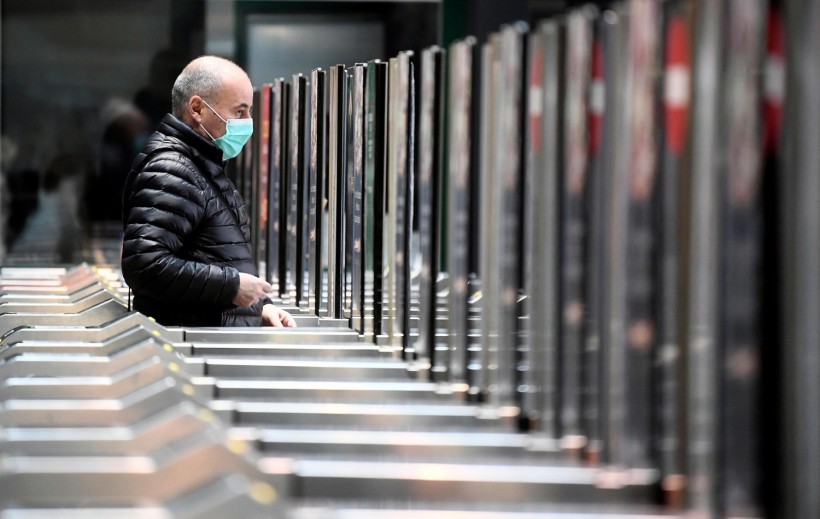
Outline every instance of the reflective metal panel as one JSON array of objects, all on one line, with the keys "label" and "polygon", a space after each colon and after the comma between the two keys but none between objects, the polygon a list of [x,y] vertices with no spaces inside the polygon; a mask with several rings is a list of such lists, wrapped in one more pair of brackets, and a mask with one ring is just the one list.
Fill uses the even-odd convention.
[{"label": "reflective metal panel", "polygon": [[305,153],[307,149],[306,137],[306,100],[307,84],[306,79],[301,73],[293,76],[292,91],[290,139],[290,184],[289,188],[290,208],[288,219],[289,251],[289,274],[293,280],[294,297],[293,302],[294,306],[301,308],[307,306],[306,278],[307,270],[306,258],[307,254],[307,227],[308,213],[306,205],[306,170]]},{"label": "reflective metal panel", "polygon": [[587,275],[587,242],[588,222],[586,208],[589,189],[589,96],[592,67],[592,53],[594,10],[583,8],[570,13],[567,18],[565,73],[565,107],[562,127],[564,135],[561,201],[562,215],[561,252],[560,317],[561,399],[560,418],[561,432],[567,442],[576,448],[585,446],[587,439],[582,428],[584,361],[584,324],[587,307],[586,291]]},{"label": "reflective metal panel", "polygon": [[758,434],[748,434],[759,427],[760,356],[762,320],[760,272],[762,250],[762,200],[760,188],[763,168],[760,144],[763,136],[761,76],[766,38],[766,1],[728,0],[726,24],[728,33],[721,99],[721,150],[725,156],[718,174],[722,185],[719,194],[720,247],[723,264],[719,266],[720,283],[718,301],[720,377],[722,382],[719,412],[722,416],[718,450],[721,454],[722,510],[728,517],[754,517],[762,515],[760,489],[761,472],[756,461],[760,447]]},{"label": "reflective metal panel", "polygon": [[526,200],[528,232],[525,236],[529,244],[524,251],[529,252],[525,280],[525,290],[529,312],[524,337],[529,353],[525,382],[527,390],[522,403],[535,428],[549,438],[558,438],[558,351],[557,346],[559,321],[558,300],[558,256],[560,209],[558,194],[559,182],[559,167],[561,163],[559,127],[562,115],[563,41],[561,24],[556,21],[544,21],[531,36],[529,78],[529,128],[527,145],[528,161]]},{"label": "reflective metal panel", "polygon": [[481,150],[479,175],[480,179],[480,203],[482,208],[479,226],[480,244],[479,273],[481,280],[482,292],[480,312],[481,350],[480,369],[475,386],[485,396],[492,382],[490,377],[491,353],[498,349],[497,313],[498,283],[497,269],[498,232],[496,225],[499,220],[498,205],[496,198],[498,191],[494,190],[496,143],[498,129],[496,116],[499,93],[497,84],[499,75],[500,47],[500,34],[492,33],[482,47],[481,68]]},{"label": "reflective metal panel", "polygon": [[[386,167],[387,137],[386,127],[387,105],[387,64],[377,60],[367,63],[367,85],[365,105],[365,178],[366,190],[364,218],[364,251],[365,287],[373,287],[365,292],[365,333],[377,337],[383,334],[384,299],[383,280],[385,261],[384,248],[385,226]],[[366,303],[372,299],[370,306]]]},{"label": "reflective metal panel", "polygon": [[527,25],[522,23],[502,27],[500,36],[496,83],[495,123],[498,131],[494,142],[493,175],[486,187],[490,191],[497,208],[497,220],[492,223],[496,238],[497,263],[484,272],[482,280],[497,277],[494,305],[485,306],[488,315],[493,315],[495,321],[490,333],[496,336],[495,344],[489,344],[489,404],[496,406],[514,405],[516,397],[520,307],[518,303],[521,286],[522,269],[521,238],[523,155],[524,87]]},{"label": "reflective metal panel", "polygon": [[323,254],[323,250],[326,242],[325,237],[324,219],[326,200],[325,184],[326,178],[326,153],[327,131],[326,119],[327,115],[326,100],[326,73],[321,69],[316,69],[311,72],[310,89],[311,93],[310,118],[310,140],[308,182],[309,197],[308,246],[308,301],[310,310],[317,316],[323,315],[326,310],[324,283],[324,270],[327,264]]},{"label": "reflective metal panel", "polygon": [[520,464],[504,465],[478,462],[470,464],[378,462],[359,462],[328,460],[303,461],[298,462],[296,469],[304,497],[342,499],[356,489],[356,495],[364,495],[371,499],[420,500],[433,502],[440,501],[469,501],[477,496],[498,503],[522,502],[583,503],[605,506],[615,501],[623,503],[640,503],[650,499],[657,476],[656,472],[647,470],[613,474],[612,479],[619,482],[618,487],[598,488],[595,483],[607,477],[606,473],[597,469],[570,467],[545,467],[540,465]]},{"label": "reflective metal panel", "polygon": [[272,86],[269,82],[261,86],[259,91],[258,118],[259,125],[257,141],[258,150],[256,171],[257,175],[256,188],[254,195],[255,204],[257,208],[255,212],[256,218],[254,224],[254,234],[257,238],[256,243],[256,257],[258,264],[258,271],[263,276],[267,276],[268,249],[269,195],[271,134]]},{"label": "reflective metal panel", "polygon": [[723,61],[723,37],[726,14],[725,2],[709,2],[698,10],[693,88],[698,94],[694,100],[692,142],[690,241],[687,259],[690,271],[687,306],[687,321],[688,451],[689,456],[687,462],[690,478],[700,484],[689,486],[689,505],[695,513],[717,515],[718,477],[718,455],[716,441],[719,426],[717,414],[718,336],[718,308],[716,294],[719,261],[718,208],[717,199],[721,190],[717,166],[720,155],[720,142],[718,127],[721,100],[719,86]]},{"label": "reflective metal panel", "polygon": [[441,359],[436,359],[437,370],[446,373],[446,381],[459,383],[467,380],[468,292],[470,223],[470,183],[475,181],[471,172],[476,170],[471,160],[472,132],[473,75],[476,70],[474,59],[475,39],[469,38],[452,44],[449,50],[449,98],[447,196],[446,202],[447,242],[446,268],[448,273],[449,289],[447,301],[448,319],[447,354]]},{"label": "reflective metal panel", "polygon": [[387,310],[386,326],[390,344],[396,349],[405,350],[409,339],[409,313],[406,306],[409,299],[409,247],[412,218],[412,163],[413,89],[412,52],[403,52],[391,59],[389,72],[388,149],[387,193],[386,210],[388,216],[386,234],[386,286],[385,290]]},{"label": "reflective metal panel", "polygon": [[126,314],[128,310],[120,303],[113,300],[107,300],[89,308],[72,314],[60,313],[17,313],[0,315],[0,336],[4,336],[16,328],[36,325],[89,326],[100,326]]},{"label": "reflective metal panel", "polygon": [[657,319],[658,349],[656,355],[657,388],[661,396],[656,401],[658,432],[659,463],[664,479],[664,491],[682,495],[685,462],[684,449],[685,444],[682,396],[684,387],[682,335],[680,315],[684,309],[682,296],[681,275],[685,268],[681,256],[683,250],[681,226],[684,216],[681,201],[685,192],[680,186],[684,177],[685,151],[688,145],[691,98],[691,31],[690,14],[691,2],[683,1],[666,4],[664,27],[663,120],[663,145],[661,149],[660,175],[658,181],[658,202],[661,209],[656,215],[661,219],[658,224],[657,287]]},{"label": "reflective metal panel", "polygon": [[439,248],[442,219],[440,213],[440,192],[444,130],[444,109],[445,51],[437,46],[424,49],[421,56],[421,95],[419,113],[419,124],[420,132],[418,140],[419,167],[418,192],[417,202],[419,211],[417,216],[421,258],[419,311],[419,332],[413,349],[420,364],[429,364],[435,347],[436,290],[439,268]]},{"label": "reflective metal panel", "polygon": [[276,292],[282,300],[287,300],[288,289],[287,254],[287,221],[288,207],[287,200],[288,173],[289,127],[290,85],[283,79],[279,79],[274,82],[273,89],[273,130],[272,134],[273,146],[269,194],[271,214],[271,232],[269,249],[270,257],[269,262],[270,278],[277,283]]},{"label": "reflective metal panel", "polygon": [[330,67],[329,85],[328,172],[328,227],[327,232],[328,266],[327,283],[329,316],[342,319],[344,256],[343,242],[344,232],[344,176],[345,168],[346,102],[347,72],[342,64]]},{"label": "reflective metal panel", "polygon": [[820,163],[820,97],[817,86],[820,82],[820,69],[817,58],[820,52],[820,3],[789,0],[785,4],[787,35],[786,58],[789,71],[786,83],[787,117],[785,121],[784,176],[782,203],[782,223],[778,230],[784,238],[781,273],[785,288],[782,295],[784,363],[778,374],[783,379],[783,447],[778,457],[785,461],[782,476],[785,505],[780,513],[792,517],[810,517],[820,515],[820,493],[816,492],[812,482],[820,480],[820,419],[820,351],[817,346],[817,338],[820,334],[820,241],[817,223],[820,219],[820,173],[817,168]]},{"label": "reflective metal panel", "polygon": [[348,137],[351,144],[348,148],[348,184],[350,188],[348,219],[349,228],[347,249],[349,250],[351,259],[350,268],[350,316],[352,328],[363,334],[365,330],[364,320],[365,297],[364,238],[363,219],[365,198],[364,183],[364,141],[365,123],[364,102],[367,73],[366,65],[356,64],[349,73],[351,90],[349,93],[351,113],[349,122],[351,130]]}]

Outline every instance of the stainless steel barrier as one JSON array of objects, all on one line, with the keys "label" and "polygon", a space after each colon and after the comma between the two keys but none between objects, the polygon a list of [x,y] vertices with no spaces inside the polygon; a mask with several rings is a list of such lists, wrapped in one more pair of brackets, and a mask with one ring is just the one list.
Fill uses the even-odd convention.
[{"label": "stainless steel barrier", "polygon": [[65,326],[100,326],[126,314],[127,309],[121,302],[109,299],[74,313],[8,313],[0,315],[0,336],[4,336],[17,329],[34,325]]},{"label": "stainless steel barrier", "polygon": [[[0,347],[0,451],[4,454],[0,476],[0,505],[4,517],[33,517],[66,514],[87,517],[109,514],[164,517],[215,517],[238,513],[245,517],[283,517],[282,501],[289,493],[289,477],[264,474],[257,465],[258,457],[244,439],[235,437],[209,406],[213,388],[212,380],[200,376],[204,365],[184,359],[166,338],[176,335],[141,316],[108,318],[116,313],[99,312],[95,319],[76,318],[100,305],[120,305],[109,292],[101,290],[81,297],[76,303],[6,302],[3,307],[15,312],[2,314],[8,324],[12,317],[25,326],[8,329]],[[31,269],[29,278],[21,268],[0,279],[4,286],[47,286],[37,281],[56,281],[54,293],[80,278],[95,277],[89,268],[80,268],[61,274]],[[84,328],[83,323],[107,323],[94,328]]]},{"label": "stainless steel barrier", "polygon": [[[294,314],[298,329],[167,328],[124,309],[117,274],[89,269],[0,270],[0,420],[5,467],[0,474],[0,500],[22,511],[91,502],[154,513],[187,516],[249,505],[298,517],[643,517],[671,516],[689,510],[711,516],[761,516],[766,503],[755,493],[767,479],[753,455],[762,443],[753,426],[769,411],[755,408],[767,374],[757,355],[780,358],[762,347],[767,331],[757,326],[768,310],[754,274],[767,264],[765,225],[773,215],[757,182],[762,168],[755,143],[767,124],[755,108],[761,101],[762,46],[777,18],[762,0],[720,0],[693,11],[689,0],[629,0],[606,7],[581,7],[536,25],[509,24],[483,42],[467,37],[450,45],[349,67],[338,65],[262,86],[255,115],[264,129],[239,161],[238,184],[252,206],[255,260],[274,286],[273,300]],[[766,156],[777,172],[777,151]],[[750,432],[739,440],[732,428]],[[811,155],[799,148],[796,161]]]},{"label": "stainless steel barrier", "polygon": [[154,321],[138,313],[124,313],[107,322],[98,325],[86,326],[79,324],[72,325],[71,323],[63,325],[42,324],[46,321],[41,320],[41,324],[28,324],[16,327],[8,331],[2,337],[2,346],[28,340],[43,341],[61,341],[102,342],[133,329],[140,328],[154,336],[163,338],[174,343],[183,341],[184,334],[181,329],[171,330],[160,326]]}]

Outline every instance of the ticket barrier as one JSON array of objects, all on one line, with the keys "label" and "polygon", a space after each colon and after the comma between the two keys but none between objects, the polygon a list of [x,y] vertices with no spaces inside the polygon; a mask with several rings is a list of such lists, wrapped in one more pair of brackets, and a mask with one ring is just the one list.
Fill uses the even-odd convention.
[{"label": "ticket barrier", "polygon": [[8,273],[8,277],[0,277],[0,333],[5,344],[7,334],[14,330],[36,325],[63,326],[99,326],[127,313],[125,304],[117,299],[114,293],[115,287],[107,275],[98,274],[89,267],[85,266],[69,270],[60,276],[55,276],[56,272],[50,270],[45,274],[24,276],[23,269],[1,269]]},{"label": "ticket barrier", "polygon": [[111,299],[111,296],[103,290],[99,290],[71,301],[50,301],[46,302],[36,301],[22,301],[20,300],[0,302],[0,314],[27,313],[64,313],[71,314],[83,311]]},{"label": "ticket barrier", "polygon": [[[652,470],[608,473],[605,469],[578,466],[557,443],[516,432],[517,408],[497,408],[469,402],[466,385],[430,381],[429,373],[391,347],[380,346],[338,323],[284,330],[166,329],[137,314],[127,313],[93,327],[34,324],[7,331],[0,354],[2,449],[12,461],[3,495],[16,496],[11,506],[23,509],[73,507],[82,495],[85,503],[101,500],[121,506],[137,505],[134,490],[164,514],[200,490],[230,478],[243,477],[245,494],[233,494],[225,501],[258,507],[259,481],[275,489],[277,494],[298,504],[296,511],[329,501],[341,512],[357,503],[382,504],[408,500],[429,505],[433,510],[460,503],[467,508],[490,502],[501,511],[517,509],[522,501],[542,511],[561,503],[617,503],[628,506],[649,502],[658,475]],[[251,469],[225,461],[236,451],[263,456]],[[46,498],[26,488],[60,486]],[[221,442],[211,441],[221,426]],[[196,479],[180,477],[194,471]]]},{"label": "ticket barrier", "polygon": [[86,272],[87,268],[84,264],[70,268],[60,267],[42,267],[34,269],[27,267],[0,267],[0,279],[7,281],[17,279],[22,279],[26,280],[35,279],[58,279],[73,271],[81,271]]},{"label": "ticket barrier", "polygon": [[[173,344],[176,351],[187,356],[189,369],[197,360],[202,369],[199,385],[212,384],[211,411],[234,424],[236,433],[255,445],[264,457],[260,467],[272,475],[292,474],[295,478],[291,496],[303,505],[333,499],[342,510],[353,500],[380,502],[403,500],[438,502],[475,501],[477,495],[507,508],[522,500],[544,507],[546,503],[649,502],[658,477],[655,471],[607,474],[603,469],[580,467],[557,442],[516,432],[517,408],[493,408],[468,402],[467,385],[436,383],[413,362],[403,360],[399,349],[362,338],[361,334],[341,324],[344,320],[312,317],[317,325],[282,330],[205,328],[182,329],[182,342]],[[447,321],[446,305],[439,304],[439,320]],[[486,476],[467,478],[464,474],[476,471],[486,472]],[[429,485],[440,487],[440,493],[427,489]],[[299,319],[301,309],[289,308]],[[428,481],[433,473],[437,479],[435,484]]]},{"label": "ticket barrier", "polygon": [[138,313],[132,312],[119,314],[109,321],[97,325],[87,326],[76,324],[56,325],[42,324],[48,320],[41,319],[39,324],[26,324],[12,328],[2,336],[2,344],[7,345],[22,341],[95,342],[103,342],[131,329],[140,328],[154,336],[161,336],[169,341],[180,342],[184,339],[182,329],[173,330],[160,326],[154,321]]},{"label": "ticket barrier", "polygon": [[271,473],[294,473],[297,482],[293,496],[302,507],[329,500],[340,510],[356,502],[384,503],[409,501],[447,508],[447,503],[492,502],[502,510],[516,508],[522,501],[538,507],[575,503],[619,503],[628,507],[650,502],[658,477],[657,470],[611,471],[580,466],[558,442],[516,432],[518,408],[497,408],[469,402],[466,384],[441,384],[426,379],[430,373],[413,369],[414,363],[399,359],[397,351],[367,342],[353,343],[348,331],[314,337],[309,344],[298,339],[299,332],[311,336],[315,331],[296,329],[281,334],[255,330],[185,330],[190,356],[203,359],[207,376],[215,379],[215,398],[211,408],[229,417],[244,435],[266,456],[260,466]]},{"label": "ticket barrier", "polygon": [[[174,502],[199,494],[207,488],[222,487],[219,494],[210,496],[212,508],[219,508],[220,502],[232,502],[238,509],[231,511],[244,517],[281,517],[270,504],[277,497],[273,487],[262,478],[253,464],[237,464],[241,457],[211,437],[192,436],[183,444],[173,444],[173,455],[168,455],[166,450],[137,456],[119,455],[109,457],[91,456],[72,457],[64,456],[10,456],[6,458],[7,472],[0,476],[4,488],[2,494],[5,498],[2,504],[7,513],[16,508],[52,509],[73,508],[82,503],[82,508],[75,510],[86,518],[86,510],[103,507],[141,507],[148,503],[157,503],[151,507],[164,508],[164,502],[174,508]],[[195,513],[185,514],[183,510],[181,516],[202,517]]]},{"label": "ticket barrier", "polygon": [[300,507],[292,516],[298,519],[444,519],[461,519],[467,516],[478,519],[542,519],[546,517],[554,519],[632,519],[636,518],[647,519],[667,519],[673,516],[657,511],[645,510],[641,512],[608,506],[605,510],[599,505],[560,506],[549,510],[526,508],[513,510],[489,509],[485,508],[466,511],[463,507],[457,510],[429,508],[399,509],[387,509],[375,507],[369,507],[365,504],[340,509],[326,504]]},{"label": "ticket barrier", "polygon": [[[517,477],[532,471],[552,471],[561,456],[558,447],[533,449],[526,436],[514,432],[514,418],[463,403],[463,395],[434,383],[415,380],[406,363],[373,346],[341,340],[339,347],[355,347],[355,355],[326,356],[333,343],[300,347],[297,339],[270,346],[257,341],[264,331],[233,332],[236,342],[228,342],[223,331],[210,332],[220,343],[202,342],[208,336],[205,330],[183,331],[198,342],[182,342],[175,352],[168,351],[141,329],[130,330],[102,346],[63,341],[63,353],[45,353],[50,343],[20,340],[7,349],[24,348],[18,355],[7,355],[2,367],[5,384],[0,394],[5,410],[0,419],[15,441],[5,452],[25,452],[43,462],[50,460],[47,454],[55,451],[62,456],[113,455],[121,448],[130,452],[151,452],[161,437],[167,446],[175,445],[174,436],[162,437],[161,432],[187,424],[178,434],[190,439],[197,427],[188,411],[183,419],[168,409],[185,409],[212,377],[215,397],[206,413],[234,421],[240,439],[258,445],[264,456],[259,466],[270,477],[285,477],[292,472],[296,478],[291,496],[308,501],[355,496],[363,500],[411,499],[432,501],[474,500],[476,494],[494,501],[514,495],[538,502],[554,502],[558,494],[570,502],[579,497],[560,483],[562,471],[541,478]],[[187,349],[203,363],[185,363],[177,354]],[[624,492],[603,491],[592,485],[589,492],[612,496],[622,502]],[[128,337],[144,339],[133,347],[118,350],[110,344],[125,344]],[[46,373],[25,381],[19,374],[38,370],[39,365]],[[464,480],[463,473],[489,471],[483,478]],[[201,365],[204,377],[184,378]],[[428,469],[438,474],[439,484],[428,481]],[[108,442],[100,439],[106,429],[115,429]],[[151,383],[132,392],[137,380]],[[578,468],[592,478],[599,470]],[[508,481],[491,483],[490,473]],[[295,460],[282,469],[282,457]],[[24,436],[35,428],[40,433],[32,438]],[[241,356],[227,353],[249,347]],[[641,484],[625,486],[634,494]],[[518,464],[507,469],[500,459]],[[42,484],[57,484],[58,475]],[[480,488],[484,486],[498,489],[494,494]],[[603,498],[583,496],[587,503]],[[50,346],[60,350],[59,341],[51,341]],[[48,396],[49,385],[59,397]],[[355,487],[354,495],[343,488]],[[73,356],[82,360],[63,362]]]},{"label": "ticket barrier", "polygon": [[[143,326],[137,326],[120,333],[112,334],[100,341],[78,340],[71,338],[60,340],[54,338],[43,340],[28,339],[18,340],[20,333],[9,334],[4,341],[3,347],[0,351],[0,359],[4,359],[24,353],[43,351],[50,353],[71,353],[110,356],[117,352],[133,345],[139,340],[155,339],[167,337],[154,334]],[[27,328],[39,332],[42,328]],[[67,332],[76,328],[69,329],[63,328],[62,331]]]},{"label": "ticket barrier", "polygon": [[[37,274],[25,274],[25,268],[0,268],[6,275],[0,273],[0,314],[18,312],[6,303],[25,305],[19,310],[30,313],[37,311],[30,305],[35,304],[66,303],[78,303],[77,308],[66,307],[67,312],[75,312],[83,308],[82,303],[92,300],[91,296],[99,297],[104,290],[126,305],[127,289],[118,269],[82,265],[59,274],[60,269],[39,269]],[[49,312],[48,307],[42,311]]]},{"label": "ticket barrier", "polygon": [[[3,455],[0,471],[0,506],[3,517],[51,517],[62,514],[86,517],[284,517],[289,475],[269,475],[258,470],[258,457],[246,440],[235,436],[208,406],[212,387],[201,377],[202,363],[188,363],[172,346],[168,337],[178,338],[180,334],[163,329],[141,315],[129,313],[104,290],[95,300],[104,305],[118,304],[121,313],[94,310],[95,305],[70,313],[72,303],[35,303],[37,313],[27,313],[24,303],[6,302],[16,311],[1,315],[7,324],[13,316],[23,326],[8,326],[0,347],[0,448]],[[19,269],[12,280],[18,287],[38,279],[24,277]],[[77,319],[78,314],[97,313],[94,319]],[[60,278],[81,276],[74,269]],[[9,278],[0,276],[5,287]],[[82,326],[93,321],[93,329]]]},{"label": "ticket barrier", "polygon": [[245,517],[277,517],[273,502],[287,493],[287,477],[271,477],[261,473],[249,447],[243,440],[231,438],[228,431],[201,402],[190,398],[185,386],[168,380],[153,383],[121,400],[3,400],[0,415],[4,433],[1,441],[5,468],[0,475],[3,490],[0,494],[3,508],[64,508],[112,506],[142,506],[146,503],[172,504],[198,492],[201,487],[221,488],[220,493],[211,497],[213,510],[218,510],[221,501],[234,503]]},{"label": "ticket barrier", "polygon": [[110,455],[129,453],[152,452],[194,434],[199,434],[213,426],[213,414],[191,402],[186,401],[170,407],[144,419],[127,426],[75,427],[46,428],[21,425],[8,427],[4,430],[3,441],[4,452],[11,454],[30,455],[69,455],[73,456]]},{"label": "ticket barrier", "polygon": [[27,303],[30,302],[44,303],[57,302],[73,302],[96,293],[100,291],[100,285],[95,282],[91,282],[71,293],[54,293],[13,290],[0,294],[0,303],[13,302]]},{"label": "ticket barrier", "polygon": [[109,299],[90,307],[81,309],[74,313],[52,313],[48,312],[32,313],[5,313],[0,316],[0,336],[4,336],[8,333],[18,328],[37,325],[60,326],[100,326],[122,316],[127,312],[127,308],[120,302],[113,299]]},{"label": "ticket barrier", "polygon": [[39,268],[35,269],[23,267],[0,267],[0,287],[13,286],[49,286],[58,287],[58,290],[64,290],[81,281],[95,278],[93,269],[86,264],[82,264],[71,268]]},{"label": "ticket barrier", "polygon": [[303,345],[351,343],[359,343],[361,339],[359,334],[347,327],[341,328],[333,328],[329,326],[316,328],[290,328],[274,330],[267,328],[251,328],[240,332],[234,329],[222,328],[207,328],[185,329],[183,337],[184,342],[195,343],[231,343],[254,344],[294,344]]},{"label": "ticket barrier", "polygon": [[[647,503],[651,494],[650,485],[656,478],[654,471],[640,470],[613,478],[613,487],[602,488],[605,480],[600,471],[581,467],[546,466],[541,463],[500,463],[495,460],[484,464],[480,460],[459,462],[449,459],[443,462],[410,461],[400,458],[392,460],[358,461],[336,460],[298,460],[292,469],[298,474],[300,489],[305,496],[351,504],[351,495],[360,501],[382,502],[411,500],[415,503],[431,505],[458,503],[468,509],[480,509],[481,504],[515,510],[528,507],[537,509],[547,504],[553,506],[583,503],[624,507],[621,510],[629,510],[629,503]],[[623,517],[641,517],[627,514]]]}]

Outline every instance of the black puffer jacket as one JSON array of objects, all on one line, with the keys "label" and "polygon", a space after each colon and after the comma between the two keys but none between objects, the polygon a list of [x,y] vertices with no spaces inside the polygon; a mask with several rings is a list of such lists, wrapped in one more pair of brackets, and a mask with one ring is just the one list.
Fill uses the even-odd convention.
[{"label": "black puffer jacket", "polygon": [[142,153],[137,156],[127,179],[123,199],[124,235],[122,257],[123,276],[134,294],[134,306],[137,311],[153,317],[162,325],[209,326],[260,326],[262,305],[270,300],[262,301],[250,308],[237,308],[232,302],[238,292],[240,272],[258,275],[250,250],[249,218],[244,202],[231,181],[225,175],[221,149],[170,114],[164,117],[157,132],[150,137]]}]

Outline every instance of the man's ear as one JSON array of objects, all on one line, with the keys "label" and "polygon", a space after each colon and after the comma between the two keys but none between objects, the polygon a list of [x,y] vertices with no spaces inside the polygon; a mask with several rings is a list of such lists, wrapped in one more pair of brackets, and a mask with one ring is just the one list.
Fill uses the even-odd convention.
[{"label": "man's ear", "polygon": [[189,115],[193,121],[197,124],[201,124],[202,120],[202,116],[201,112],[204,105],[200,96],[194,95],[189,99],[188,104],[188,111]]}]

